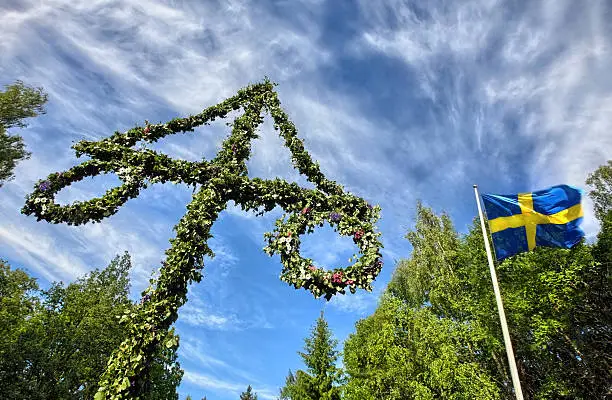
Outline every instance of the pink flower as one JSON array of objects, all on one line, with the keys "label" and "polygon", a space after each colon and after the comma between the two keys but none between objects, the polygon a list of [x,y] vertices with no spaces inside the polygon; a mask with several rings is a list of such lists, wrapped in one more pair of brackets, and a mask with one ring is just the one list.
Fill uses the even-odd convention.
[{"label": "pink flower", "polygon": [[150,130],[149,126],[148,126],[144,128],[143,132],[146,134],[147,134],[151,131]]},{"label": "pink flower", "polygon": [[332,281],[335,283],[341,283],[342,281],[342,272],[337,272],[332,275]]},{"label": "pink flower", "polygon": [[350,285],[354,284],[354,280],[350,280],[350,279],[345,282],[349,285]]},{"label": "pink flower", "polygon": [[303,215],[308,213],[311,209],[312,208],[306,207],[301,211],[301,215],[302,213]]},{"label": "pink flower", "polygon": [[312,271],[316,271],[316,267],[312,265],[311,265],[307,268]]},{"label": "pink flower", "polygon": [[358,230],[358,231],[354,233],[354,236],[355,240],[358,240],[362,238],[364,234],[365,233],[361,230]]},{"label": "pink flower", "polygon": [[291,237],[292,236],[292,232],[290,230],[288,233],[288,237]]}]

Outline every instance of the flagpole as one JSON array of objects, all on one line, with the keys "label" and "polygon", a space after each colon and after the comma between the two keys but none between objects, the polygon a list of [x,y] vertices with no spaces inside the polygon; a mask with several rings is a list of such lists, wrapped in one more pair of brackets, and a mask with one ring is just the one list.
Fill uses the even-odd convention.
[{"label": "flagpole", "polygon": [[489,242],[479,196],[477,185],[473,185],[483,234],[489,267],[499,314],[505,345],[513,383],[517,400],[523,400],[523,395],[511,341],[507,324],[501,296],[495,271],[493,259]]}]

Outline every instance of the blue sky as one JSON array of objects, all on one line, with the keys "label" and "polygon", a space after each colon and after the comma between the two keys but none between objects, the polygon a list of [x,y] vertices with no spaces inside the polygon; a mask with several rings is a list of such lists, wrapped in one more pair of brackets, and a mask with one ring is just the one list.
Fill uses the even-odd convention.
[{"label": "blue sky", "polygon": [[[114,255],[128,250],[133,258],[133,297],[137,297],[162,259],[173,229],[190,201],[191,189],[181,185],[154,185],[102,223],[77,227],[39,222],[18,212],[36,180],[81,162],[69,148],[73,141],[104,138],[114,131],[194,113],[267,76],[277,83],[280,100],[327,177],[344,185],[346,189],[382,207],[381,228],[385,265],[373,292],[344,296],[327,303],[279,282],[280,260],[263,254],[263,233],[272,230],[279,211],[259,218],[230,205],[213,227],[215,259],[207,261],[204,281],[190,288],[189,301],[181,310],[177,328],[181,338],[180,361],[186,373],[179,391],[198,399],[205,394],[209,400],[234,399],[250,383],[264,400],[275,396],[287,372],[302,367],[297,352],[322,308],[338,340],[353,332],[355,321],[371,313],[393,270],[394,261],[411,254],[403,235],[413,222],[416,199],[451,215],[460,231],[465,231],[476,212],[471,184],[478,183],[482,192],[505,193],[534,190],[561,183],[582,187],[587,174],[612,156],[612,31],[610,2],[468,0],[464,1],[245,1],[63,0],[33,1],[4,0],[0,5],[0,85],[19,79],[45,88],[49,94],[48,112],[21,132],[33,156],[16,168],[17,178],[0,189],[0,255],[16,267],[26,268],[45,285],[54,280],[67,282],[96,267],[104,267]],[[305,183],[290,166],[289,155],[267,120],[248,164],[251,176],[278,177]],[[192,134],[167,138],[154,146],[174,157],[195,160],[213,157],[230,128],[217,122]],[[324,265],[344,265],[354,250],[352,240],[324,229],[305,239],[304,253]],[[104,177],[75,184],[57,197],[63,203],[95,197],[119,182],[116,177]],[[591,238],[598,230],[588,201],[584,227]]]}]

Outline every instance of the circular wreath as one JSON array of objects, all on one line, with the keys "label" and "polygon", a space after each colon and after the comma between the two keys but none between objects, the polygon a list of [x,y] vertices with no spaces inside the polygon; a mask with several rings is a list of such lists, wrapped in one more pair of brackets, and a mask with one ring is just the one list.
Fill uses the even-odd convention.
[{"label": "circular wreath", "polygon": [[[378,253],[378,246],[377,235],[369,222],[362,222],[363,218],[360,213],[373,213],[374,209],[370,206],[366,206],[366,210],[358,209],[352,215],[347,211],[342,212],[317,211],[317,206],[321,208],[321,202],[303,208],[300,213],[291,214],[288,218],[279,220],[275,233],[266,233],[269,244],[264,250],[270,254],[279,254],[284,267],[281,274],[281,279],[292,285],[297,289],[302,287],[312,292],[314,296],[318,297],[323,294],[329,299],[335,293],[344,293],[347,288],[353,294],[359,287],[371,291],[371,283],[378,274],[382,265]],[[329,223],[336,231],[345,236],[352,236],[353,240],[358,247],[361,256],[353,256],[356,260],[352,265],[342,268],[326,269],[322,267],[316,267],[312,259],[303,258],[300,253],[300,236],[306,233],[312,233],[317,225],[322,227],[325,222]]]}]

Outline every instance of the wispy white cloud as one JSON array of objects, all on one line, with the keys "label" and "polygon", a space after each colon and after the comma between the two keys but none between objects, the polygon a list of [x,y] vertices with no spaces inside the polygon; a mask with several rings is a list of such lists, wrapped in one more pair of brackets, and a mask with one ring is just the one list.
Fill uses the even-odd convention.
[{"label": "wispy white cloud", "polygon": [[[201,372],[206,372],[213,375],[223,374],[233,380],[237,380],[260,384],[259,380],[252,374],[242,369],[245,364],[245,360],[241,358],[231,361],[224,361],[215,355],[222,355],[227,356],[227,350],[214,347],[209,343],[195,337],[191,336],[189,337],[181,337],[181,341],[179,353],[184,360],[188,360],[189,364]],[[214,355],[212,353],[214,349]]]},{"label": "wispy white cloud", "polygon": [[227,330],[238,329],[241,322],[235,315],[220,315],[205,311],[200,308],[193,305],[194,301],[193,300],[181,309],[181,321],[193,326],[200,328],[206,327],[204,328],[223,330]]},{"label": "wispy white cloud", "polygon": [[12,250],[3,254],[10,254],[12,258],[25,260],[24,266],[28,268],[32,268],[38,273],[50,281],[71,281],[77,276],[85,274],[89,268],[86,267],[80,259],[67,252],[58,251],[58,243],[49,236],[45,236],[37,235],[19,226],[11,224],[3,224],[0,228],[0,237],[6,247]]},{"label": "wispy white cloud", "polygon": [[197,362],[199,368],[217,368],[232,369],[232,367],[226,362],[220,359],[207,354],[207,350],[204,346],[201,341],[191,337],[181,338],[180,343],[179,353],[187,359]]},{"label": "wispy white cloud", "polygon": [[[245,391],[249,383],[244,383],[234,382],[216,378],[212,376],[203,374],[196,372],[185,370],[183,379],[191,383],[200,387],[218,392],[231,393],[238,396],[241,392]],[[278,391],[268,387],[261,387],[252,385],[253,387],[253,392],[257,393],[257,395],[263,399],[268,399],[272,400],[277,398]]]},{"label": "wispy white cloud", "polygon": [[368,312],[373,311],[378,301],[380,293],[377,291],[370,292],[360,291],[356,294],[338,295],[334,296],[330,302],[331,306],[341,311],[358,315],[363,316]]},{"label": "wispy white cloud", "polygon": [[[223,307],[223,302],[216,301],[210,304],[206,303],[203,296],[200,293],[202,289],[198,289],[194,286],[193,293],[189,297],[189,301],[179,310],[180,318],[180,322],[199,328],[206,328],[211,330],[230,331],[237,331],[255,328],[262,329],[270,329],[272,326],[261,313],[246,307],[239,307],[237,312],[227,307]],[[213,296],[208,295],[207,298],[217,295],[215,287],[210,288],[209,279],[207,279],[206,291]],[[242,312],[248,309],[249,312],[248,317],[242,315]]]},{"label": "wispy white cloud", "polygon": [[[478,0],[423,8],[409,3],[391,0],[375,6],[365,1],[361,3],[362,13],[367,16],[367,26],[354,50],[364,52],[377,51],[402,60],[420,76],[421,93],[437,101],[451,102],[459,115],[464,115],[457,149],[466,148],[476,134],[481,152],[483,141],[489,142],[488,149],[497,148],[497,157],[487,164],[501,176],[507,176],[516,167],[518,146],[522,146],[522,166],[528,171],[529,181],[523,186],[536,188],[563,182],[583,186],[586,174],[605,161],[612,150],[611,121],[608,117],[611,105],[612,81],[605,67],[612,62],[612,53],[604,17],[605,1],[591,2],[588,7],[579,8],[572,2],[531,1],[524,13],[508,20],[506,16],[513,12],[507,4],[493,0]],[[589,212],[584,226],[591,235],[596,229],[596,223]],[[448,74],[452,74],[457,85],[455,89],[441,83],[449,82]],[[448,148],[435,140],[429,144],[435,148]],[[462,85],[470,85],[471,93],[461,89]],[[461,157],[459,150],[451,158]],[[444,135],[440,140],[448,140],[450,135]],[[446,122],[437,121],[442,127]]]}]

